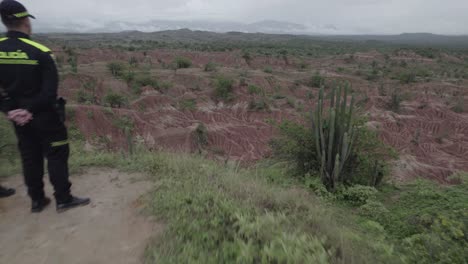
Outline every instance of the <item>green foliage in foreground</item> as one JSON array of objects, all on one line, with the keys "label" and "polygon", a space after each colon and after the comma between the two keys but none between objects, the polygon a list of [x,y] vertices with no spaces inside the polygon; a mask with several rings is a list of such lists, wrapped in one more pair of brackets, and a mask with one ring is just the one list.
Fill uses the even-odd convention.
[{"label": "green foliage in foreground", "polygon": [[167,224],[165,233],[147,248],[147,263],[368,263],[384,262],[390,258],[378,247],[370,243],[371,239],[335,221],[335,210],[328,208],[315,196],[300,188],[292,187],[283,187],[271,182],[271,179],[287,179],[284,170],[277,166],[260,165],[254,170],[244,170],[235,165],[222,166],[199,157],[179,154],[168,154],[139,151],[127,160],[118,154],[104,153],[86,154],[82,152],[73,154],[71,164],[72,169],[93,166],[108,166],[130,171],[144,172],[152,176],[155,182],[155,189],[150,198],[149,205],[150,210]]},{"label": "green foliage in foreground", "polygon": [[389,188],[384,190],[377,201],[384,205],[379,208],[368,210],[369,218],[378,223],[384,228],[382,234],[397,242],[398,249],[408,257],[409,263],[468,263],[468,175],[459,175],[463,184],[452,186],[440,186],[428,181],[420,180],[399,189]]},{"label": "green foliage in foreground", "polygon": [[70,165],[72,173],[84,168],[99,166],[111,167],[130,172],[140,172],[148,174],[154,182],[154,189],[148,197],[148,210],[166,223],[165,232],[147,247],[146,263],[465,263],[468,258],[467,245],[467,218],[466,202],[468,198],[466,175],[462,184],[457,186],[438,186],[434,183],[420,181],[398,187],[384,186],[381,192],[372,187],[356,185],[348,188],[339,188],[335,194],[328,193],[318,178],[310,178],[306,181],[309,191],[299,182],[290,177],[282,164],[262,163],[250,169],[242,169],[235,164],[221,165],[197,156],[151,152],[139,149],[131,156],[115,153],[82,151],[83,144],[75,141],[72,145]]},{"label": "green foliage in foreground", "polygon": [[0,116],[0,169],[0,178],[11,174],[18,171],[17,166],[17,160],[16,158],[18,154],[17,149],[17,145],[15,135],[13,131],[12,125],[1,113]]}]

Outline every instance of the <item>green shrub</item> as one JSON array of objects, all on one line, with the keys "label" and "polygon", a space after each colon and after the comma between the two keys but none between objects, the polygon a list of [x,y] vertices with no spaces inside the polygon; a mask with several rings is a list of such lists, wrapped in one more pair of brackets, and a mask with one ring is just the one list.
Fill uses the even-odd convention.
[{"label": "green shrub", "polygon": [[142,91],[142,86],[138,85],[138,84],[134,82],[132,83],[131,83],[130,87],[133,94],[138,95],[138,96],[141,95]]},{"label": "green shrub", "polygon": [[216,83],[215,91],[214,92],[214,96],[218,99],[228,102],[228,101],[232,101],[234,99],[233,90],[234,81],[231,79],[222,76],[217,78]]},{"label": "green shrub", "polygon": [[316,159],[316,155],[315,141],[312,130],[307,128],[303,125],[289,121],[285,121],[279,125],[280,137],[273,139],[270,144],[273,151],[273,156],[280,160],[289,161],[293,166],[294,174],[303,176],[309,173],[313,174],[317,172],[320,164]]},{"label": "green shrub", "polygon": [[385,213],[386,214],[391,212],[380,202],[373,200],[367,200],[367,202],[363,205],[359,207],[359,214],[363,216],[372,217],[385,217]]},{"label": "green shrub", "polygon": [[185,100],[181,100],[183,101],[179,102],[179,107],[181,110],[185,110],[192,111],[196,109],[197,104],[195,99],[187,99]]},{"label": "green shrub", "polygon": [[251,54],[249,53],[251,52],[245,51],[244,51],[242,55],[242,57],[246,62],[249,66],[253,58]]},{"label": "green shrub", "polygon": [[259,99],[254,99],[249,102],[249,110],[254,111],[269,111],[270,109],[269,105],[265,98],[261,98]]},{"label": "green shrub", "polygon": [[183,57],[178,57],[174,59],[174,64],[176,68],[176,69],[180,69],[189,68],[192,66],[192,61],[190,59]]},{"label": "green shrub", "polygon": [[197,127],[194,132],[194,142],[200,153],[201,151],[201,150],[207,146],[208,146],[209,141],[208,135],[208,131],[205,125],[206,124],[200,123]]},{"label": "green shrub", "polygon": [[130,70],[129,70],[125,72],[121,75],[122,80],[123,80],[128,84],[130,85],[131,84],[135,81],[136,77],[136,73],[134,71]]},{"label": "green shrub", "polygon": [[466,208],[468,182],[466,175],[461,175],[461,184],[452,186],[440,186],[436,183],[423,180],[419,180],[413,183],[404,185],[399,188],[385,189],[381,199],[390,213],[385,213],[368,214],[367,216],[382,225],[389,237],[397,241],[397,249],[405,255],[408,263],[464,263],[468,258],[468,242],[467,238],[468,230],[468,215]]},{"label": "green shrub", "polygon": [[455,112],[458,113],[464,113],[465,111],[465,105],[464,96],[459,96],[456,100],[456,102],[455,106],[451,109]]},{"label": "green shrub", "polygon": [[252,95],[257,95],[261,93],[262,93],[262,89],[259,87],[255,85],[249,85],[248,89],[248,93]]},{"label": "green shrub", "polygon": [[9,176],[13,173],[17,172],[15,164],[18,160],[19,154],[18,156],[17,145],[16,140],[12,124],[8,120],[2,116],[0,116],[0,178],[2,177]]},{"label": "green shrub", "polygon": [[113,108],[121,108],[121,107],[126,105],[128,101],[127,102],[127,98],[123,95],[115,93],[111,91],[110,91],[105,95],[104,100],[105,104]]},{"label": "green shrub", "polygon": [[[349,155],[348,161],[343,168],[342,175],[340,180],[347,185],[357,184],[374,186],[379,184],[382,180],[389,172],[389,168],[388,161],[393,159],[397,156],[396,152],[381,141],[375,131],[371,131],[365,124],[365,120],[357,117],[353,122],[356,128],[353,146]],[[315,133],[310,127],[288,121],[279,125],[279,132],[281,136],[272,140],[271,144],[273,151],[273,156],[280,161],[285,161],[291,164],[295,175],[303,176],[308,175],[315,177],[320,176],[321,161],[318,157],[315,137]]]},{"label": "green shrub", "polygon": [[273,70],[271,66],[268,66],[264,68],[264,72],[267,73],[272,74],[273,72]]},{"label": "green shrub", "polygon": [[326,81],[325,77],[321,76],[319,72],[318,72],[312,77],[311,78],[308,83],[308,86],[318,88],[323,87],[321,86],[325,85],[325,81]]},{"label": "green shrub", "polygon": [[168,81],[165,81],[160,84],[159,85],[159,90],[162,92],[166,92],[173,87],[173,83],[172,83]]},{"label": "green shrub", "polygon": [[391,96],[390,109],[394,112],[399,112],[401,106],[401,102],[403,101],[400,88],[399,90],[398,88],[394,89]]},{"label": "green shrub", "polygon": [[156,89],[158,89],[160,86],[158,80],[157,80],[150,75],[148,74],[144,74],[142,75],[137,75],[134,80],[135,84],[141,87],[150,86]]},{"label": "green shrub", "polygon": [[287,97],[281,94],[277,93],[278,94],[274,94],[272,97],[273,99],[278,100],[284,99]]},{"label": "green shrub", "polygon": [[76,55],[72,56],[69,56],[68,58],[68,62],[70,66],[72,73],[78,73],[78,60],[76,56]]},{"label": "green shrub", "polygon": [[397,77],[398,81],[399,79],[402,84],[408,84],[415,83],[416,81],[416,74],[413,72],[401,72]]},{"label": "green shrub", "polygon": [[118,116],[114,118],[113,122],[116,127],[123,133],[126,139],[128,153],[131,155],[135,154],[134,153],[134,146],[133,133],[135,126],[134,120],[127,116]]},{"label": "green shrub", "polygon": [[213,72],[217,71],[217,65],[215,63],[211,62],[210,62],[206,64],[204,68],[204,71],[207,72]]},{"label": "green shrub", "polygon": [[76,95],[76,101],[80,104],[88,104],[90,105],[95,104],[97,103],[97,99],[95,95],[93,93],[82,88],[83,89],[78,90],[77,94]]},{"label": "green shrub", "polygon": [[294,99],[290,97],[287,98],[287,103],[289,107],[294,108],[296,107],[296,103]]},{"label": "green shrub", "polygon": [[138,65],[138,61],[137,58],[136,58],[132,56],[129,60],[129,65],[133,66],[137,66]]},{"label": "green shrub", "polygon": [[367,74],[366,79],[369,81],[376,81],[380,78],[380,74],[378,69],[372,69],[372,71],[371,72]]},{"label": "green shrub", "polygon": [[340,190],[337,196],[342,200],[353,205],[358,206],[365,205],[368,201],[369,200],[375,199],[376,196],[378,192],[374,187],[358,185],[354,185],[354,186],[344,188]]},{"label": "green shrub", "polygon": [[113,76],[119,78],[123,77],[126,69],[125,65],[121,62],[117,62],[115,61],[107,64],[107,68]]}]

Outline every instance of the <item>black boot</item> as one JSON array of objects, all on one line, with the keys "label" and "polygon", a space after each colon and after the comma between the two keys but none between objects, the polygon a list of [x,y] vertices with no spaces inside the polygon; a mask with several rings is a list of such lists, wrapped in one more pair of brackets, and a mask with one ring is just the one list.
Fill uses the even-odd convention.
[{"label": "black boot", "polygon": [[49,198],[45,197],[43,199],[39,200],[33,200],[32,203],[31,212],[34,213],[39,213],[43,211],[51,202],[51,201]]},{"label": "black boot", "polygon": [[56,209],[58,213],[61,213],[74,208],[87,205],[90,204],[90,199],[88,198],[84,198],[72,197],[69,201],[65,202],[57,202]]},{"label": "black boot", "polygon": [[14,189],[8,188],[7,188],[0,186],[0,198],[3,198],[8,197],[14,195],[16,191]]}]

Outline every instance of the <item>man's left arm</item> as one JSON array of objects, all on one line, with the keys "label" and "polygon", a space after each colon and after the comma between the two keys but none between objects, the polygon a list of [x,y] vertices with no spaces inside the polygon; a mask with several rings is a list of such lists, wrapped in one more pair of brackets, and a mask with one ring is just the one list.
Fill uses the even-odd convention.
[{"label": "man's left arm", "polygon": [[58,73],[56,65],[53,56],[50,52],[45,52],[40,55],[39,61],[40,69],[41,71],[42,83],[40,84],[41,88],[40,94],[35,98],[27,108],[27,110],[33,114],[49,108],[54,105],[57,99],[58,81]]}]

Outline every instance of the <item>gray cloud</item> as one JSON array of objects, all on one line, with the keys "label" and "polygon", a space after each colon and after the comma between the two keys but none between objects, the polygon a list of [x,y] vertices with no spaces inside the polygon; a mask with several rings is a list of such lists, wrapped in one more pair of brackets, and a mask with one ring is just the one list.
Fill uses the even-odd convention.
[{"label": "gray cloud", "polygon": [[22,0],[30,11],[38,17],[37,23],[101,23],[113,21],[140,22],[157,19],[198,20],[228,21],[249,23],[264,20],[272,20],[287,21],[306,25],[312,29],[337,27],[337,33],[353,34],[358,33],[377,33],[396,34],[404,32],[427,32],[445,34],[468,34],[467,23],[468,0],[325,0],[177,0],[81,0],[77,1],[63,0]]}]

